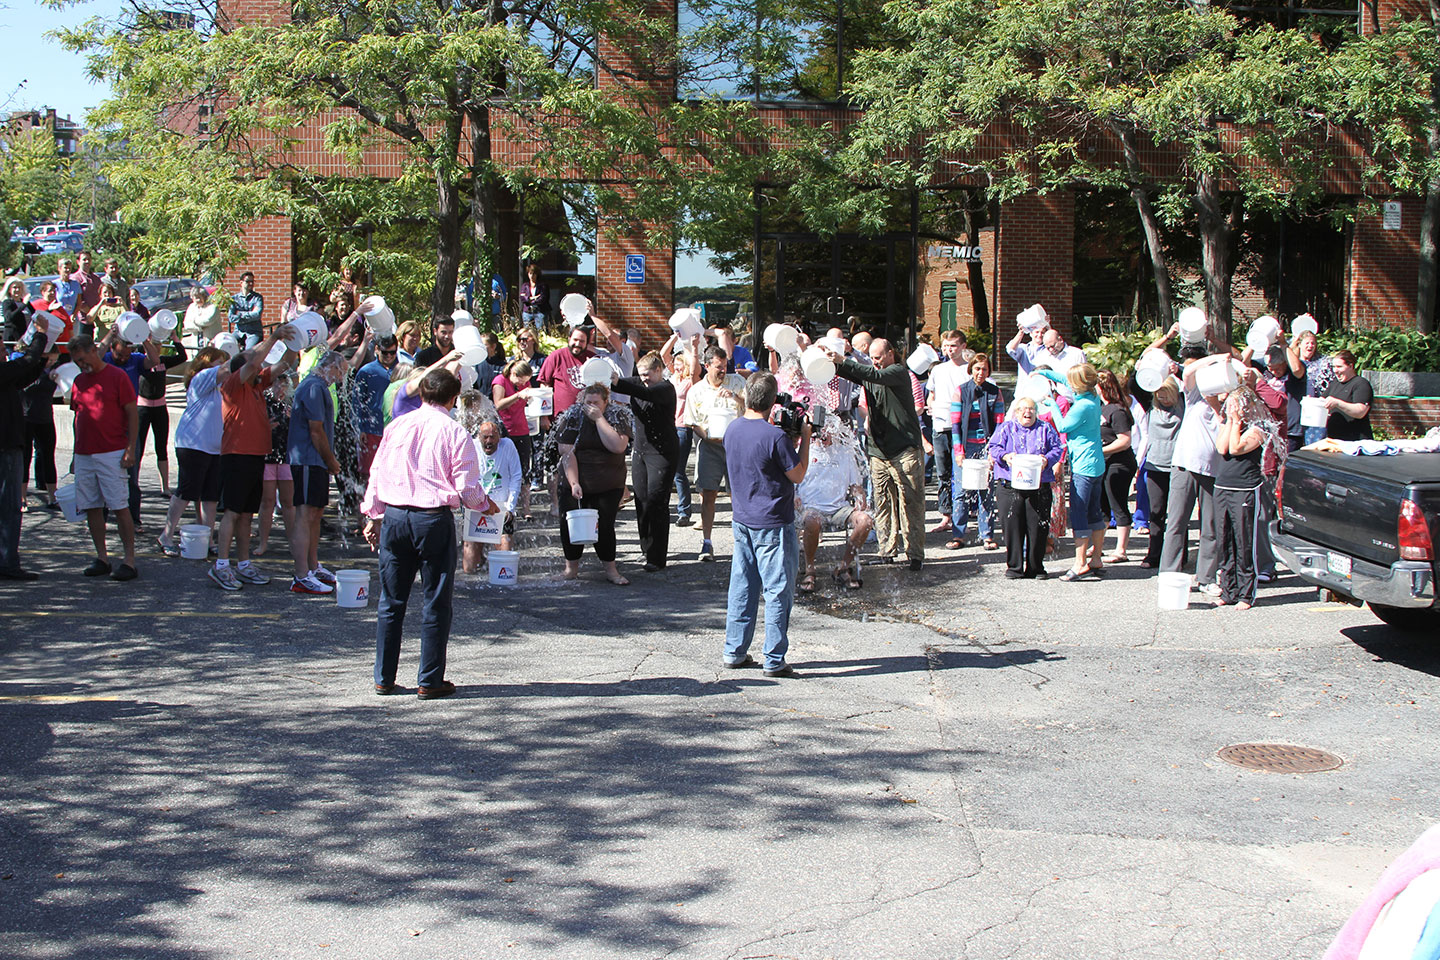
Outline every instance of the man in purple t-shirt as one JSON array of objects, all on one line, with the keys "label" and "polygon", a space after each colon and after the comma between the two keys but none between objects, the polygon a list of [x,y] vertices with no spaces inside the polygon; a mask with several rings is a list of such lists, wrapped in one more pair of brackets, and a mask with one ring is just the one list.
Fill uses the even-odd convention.
[{"label": "man in purple t-shirt", "polygon": [[725,646],[722,662],[729,669],[756,665],[748,651],[754,635],[759,598],[764,595],[766,620],[762,672],[765,677],[793,676],[793,671],[784,658],[788,648],[788,624],[794,597],[798,568],[798,542],[794,525],[795,487],[805,476],[809,462],[810,423],[803,423],[798,446],[777,427],[767,422],[778,392],[774,375],[760,372],[745,383],[745,415],[726,429],[723,443],[731,481],[732,527],[735,540],[728,599]]}]

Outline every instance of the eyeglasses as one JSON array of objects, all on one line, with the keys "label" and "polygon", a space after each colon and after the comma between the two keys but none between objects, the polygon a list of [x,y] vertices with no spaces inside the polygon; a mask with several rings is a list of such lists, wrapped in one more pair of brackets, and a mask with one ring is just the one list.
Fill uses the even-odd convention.
[{"label": "eyeglasses", "polygon": [[397,355],[397,350],[380,350],[378,354],[382,357],[392,357]]}]

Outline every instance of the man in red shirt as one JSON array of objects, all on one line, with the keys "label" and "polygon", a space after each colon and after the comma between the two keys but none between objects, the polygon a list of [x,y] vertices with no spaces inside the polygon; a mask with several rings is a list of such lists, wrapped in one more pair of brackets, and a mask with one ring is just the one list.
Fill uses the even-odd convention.
[{"label": "man in red shirt", "polygon": [[79,283],[80,287],[77,315],[86,316],[100,302],[102,295],[100,277],[93,272],[92,257],[88,251],[81,251],[77,256],[79,269],[71,275],[71,279]]},{"label": "man in red shirt", "polygon": [[575,327],[570,334],[567,348],[554,351],[547,357],[539,372],[539,380],[544,385],[552,387],[554,394],[554,411],[557,416],[573,405],[583,386],[580,380],[580,367],[595,355],[590,348],[590,327]]},{"label": "man in red shirt", "polygon": [[[216,562],[208,571],[209,578],[226,591],[237,591],[246,583],[262,585],[271,579],[251,563],[250,556],[250,537],[252,518],[259,509],[274,509],[274,504],[261,504],[265,457],[272,451],[271,425],[264,396],[275,375],[283,371],[295,355],[288,350],[276,365],[264,366],[265,360],[277,342],[293,334],[293,328],[285,324],[273,330],[260,345],[231,359],[229,376],[220,385],[223,427],[220,458],[222,518],[219,527]],[[232,537],[237,545],[238,564],[232,568],[229,558]]]},{"label": "man in red shirt", "polygon": [[[98,556],[83,572],[87,576],[110,576],[114,580],[129,581],[136,577],[134,520],[129,511],[128,471],[134,459],[139,426],[136,392],[124,370],[104,362],[91,336],[77,336],[69,341],[70,358],[82,369],[72,385],[71,405],[75,413],[75,484],[77,508],[86,511],[89,530]],[[124,560],[114,572],[107,553],[105,509],[115,511],[124,551]]]}]

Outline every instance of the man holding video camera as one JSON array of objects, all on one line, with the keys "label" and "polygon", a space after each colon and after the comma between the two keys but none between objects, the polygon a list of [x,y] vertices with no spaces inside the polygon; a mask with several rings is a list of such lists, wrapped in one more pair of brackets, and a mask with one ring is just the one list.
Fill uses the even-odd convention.
[{"label": "man holding video camera", "polygon": [[727,668],[740,668],[757,664],[748,651],[754,636],[759,598],[764,595],[766,625],[761,673],[768,678],[794,675],[785,658],[788,647],[788,624],[795,593],[798,567],[798,546],[795,528],[795,485],[802,481],[808,468],[811,421],[801,421],[796,439],[768,421],[778,394],[774,375],[759,372],[745,383],[745,415],[727,428],[723,442],[731,480],[732,524],[734,539],[723,662]]}]

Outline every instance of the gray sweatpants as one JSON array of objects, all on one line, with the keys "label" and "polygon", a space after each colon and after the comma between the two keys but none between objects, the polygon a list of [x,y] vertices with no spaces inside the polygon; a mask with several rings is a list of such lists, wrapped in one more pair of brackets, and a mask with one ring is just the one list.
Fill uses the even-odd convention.
[{"label": "gray sweatpants", "polygon": [[1192,511],[1199,505],[1199,543],[1195,569],[1197,586],[1216,582],[1218,562],[1217,540],[1213,500],[1214,478],[1175,467],[1171,472],[1171,482],[1167,504],[1166,525],[1160,570],[1164,572],[1179,572],[1185,567],[1188,548],[1188,530]]}]

